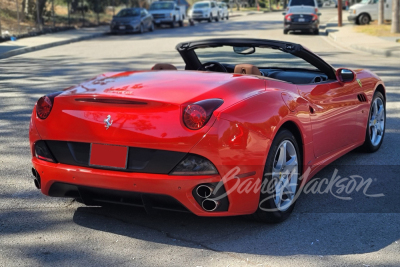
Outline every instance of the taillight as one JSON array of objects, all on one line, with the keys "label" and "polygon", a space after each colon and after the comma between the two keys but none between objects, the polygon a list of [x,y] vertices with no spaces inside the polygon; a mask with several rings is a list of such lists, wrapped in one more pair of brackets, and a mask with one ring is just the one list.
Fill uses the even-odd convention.
[{"label": "taillight", "polygon": [[318,8],[315,8],[315,13],[319,12],[318,11]]},{"label": "taillight", "polygon": [[38,159],[46,161],[55,163],[56,162],[49,149],[45,142],[46,141],[41,140],[36,142],[34,147],[35,151],[35,155]]},{"label": "taillight", "polygon": [[193,130],[197,130],[203,127],[207,123],[211,116],[214,111],[223,104],[223,99],[209,99],[190,104],[186,107],[183,112],[183,121],[187,128]]},{"label": "taillight", "polygon": [[318,16],[316,14],[312,14],[313,18],[312,17],[312,21],[314,21],[318,19]]},{"label": "taillight", "polygon": [[218,174],[218,172],[216,168],[212,162],[205,158],[201,156],[193,154],[188,154],[173,170],[170,174],[173,175],[207,175]]},{"label": "taillight", "polygon": [[41,119],[46,119],[49,115],[52,109],[54,101],[54,98],[58,95],[62,93],[63,92],[57,92],[42,97],[38,100],[36,106],[36,110],[37,116]]},{"label": "taillight", "polygon": [[293,15],[291,12],[289,15],[288,13],[285,17],[285,20],[290,22],[291,20],[291,15]]}]

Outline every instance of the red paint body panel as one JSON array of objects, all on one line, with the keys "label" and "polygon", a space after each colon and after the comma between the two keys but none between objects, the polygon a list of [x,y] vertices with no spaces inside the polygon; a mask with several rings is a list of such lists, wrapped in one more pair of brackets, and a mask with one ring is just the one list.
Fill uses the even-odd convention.
[{"label": "red paint body panel", "polygon": [[124,146],[107,145],[101,144],[92,144],[91,147],[90,154],[89,165],[97,166],[101,166],[117,168],[126,168],[127,163],[128,151],[128,147]]},{"label": "red paint body panel", "polygon": [[[241,184],[261,183],[265,163],[271,143],[278,131],[288,123],[296,126],[301,135],[304,168],[311,167],[310,178],[325,165],[363,143],[370,103],[358,103],[357,94],[364,93],[370,101],[378,85],[384,85],[379,78],[367,71],[356,70],[357,78],[362,81],[363,88],[356,82],[344,84],[336,81],[328,81],[318,84],[296,85],[263,77],[247,75],[193,71],[153,71],[114,73],[104,74],[80,85],[69,88],[54,99],[53,109],[46,120],[38,119],[34,108],[29,131],[33,166],[41,176],[42,192],[47,195],[51,185],[56,182],[127,191],[168,195],[175,198],[193,213],[203,216],[227,216],[253,213],[258,208],[259,190],[250,190],[246,192],[233,191],[228,194],[229,210],[225,212],[205,212],[193,197],[192,191],[198,184],[218,182],[235,167],[240,167],[240,174],[252,173],[240,179]],[[190,176],[178,176],[163,174],[135,173],[96,169],[42,161],[34,157],[33,146],[37,140],[49,140],[70,141],[166,150],[200,155],[211,161],[218,170],[218,175]],[[189,130],[182,122],[182,110],[190,103],[213,98],[223,99],[224,103],[215,111],[206,125],[198,131]],[[127,99],[138,102],[137,104],[111,104],[96,102],[76,101],[83,98],[98,99]],[[228,192],[233,188],[239,179],[232,179],[223,184]],[[113,119],[112,126],[106,130],[104,120],[109,114]]]}]

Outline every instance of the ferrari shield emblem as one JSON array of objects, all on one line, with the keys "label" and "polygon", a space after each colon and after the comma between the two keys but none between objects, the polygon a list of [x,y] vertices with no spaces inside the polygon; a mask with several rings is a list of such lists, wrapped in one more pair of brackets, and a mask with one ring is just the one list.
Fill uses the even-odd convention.
[{"label": "ferrari shield emblem", "polygon": [[357,81],[360,87],[362,87],[362,83],[360,79],[357,79]]},{"label": "ferrari shield emblem", "polygon": [[109,114],[105,120],[104,118],[104,121],[105,125],[107,131],[108,129],[112,124],[113,122],[113,120],[111,120],[111,116]]}]

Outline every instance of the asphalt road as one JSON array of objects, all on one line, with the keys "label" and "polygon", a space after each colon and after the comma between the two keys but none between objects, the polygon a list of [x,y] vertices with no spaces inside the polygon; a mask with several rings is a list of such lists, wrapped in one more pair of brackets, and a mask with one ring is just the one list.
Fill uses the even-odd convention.
[{"label": "asphalt road", "polygon": [[[0,266],[239,266],[400,266],[400,258],[399,169],[400,126],[399,61],[395,58],[385,58],[359,53],[333,44],[323,35],[293,34],[283,35],[281,12],[277,13],[246,16],[216,23],[202,23],[193,27],[157,30],[153,33],[109,36],[25,54],[0,61]],[[291,218],[279,225],[265,225],[241,217],[221,218],[203,218],[188,214],[166,213],[150,216],[140,209],[87,207],[71,200],[45,197],[34,187],[32,178],[28,137],[29,121],[33,105],[40,96],[67,87],[104,72],[124,70],[149,69],[157,62],[172,63],[182,69],[184,65],[174,48],[178,42],[211,37],[250,37],[286,40],[303,44],[320,55],[335,67],[366,68],[376,72],[385,82],[388,94],[386,135],[381,149],[372,155],[353,151],[319,173],[317,177],[330,177],[336,167],[342,177],[357,174],[373,181],[367,194],[384,193],[384,197],[377,198],[364,196],[361,191],[352,193],[352,201],[341,200],[329,194],[302,194]],[[335,16],[335,9],[322,9],[322,23],[329,23]]]}]

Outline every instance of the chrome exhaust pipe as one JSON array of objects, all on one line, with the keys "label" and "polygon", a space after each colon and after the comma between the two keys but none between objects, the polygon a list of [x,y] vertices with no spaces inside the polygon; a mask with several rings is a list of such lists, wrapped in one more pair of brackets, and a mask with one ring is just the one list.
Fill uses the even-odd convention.
[{"label": "chrome exhaust pipe", "polygon": [[202,207],[205,211],[209,211],[209,212],[213,211],[217,209],[219,205],[219,202],[212,199],[205,199],[202,203]]},{"label": "chrome exhaust pipe", "polygon": [[34,182],[35,186],[37,189],[41,189],[41,185],[40,176],[37,171],[33,168],[32,169],[32,173],[35,178],[34,177]]},{"label": "chrome exhaust pipe", "polygon": [[206,185],[201,185],[197,187],[196,190],[197,195],[202,198],[206,198],[210,197],[213,192],[213,188],[210,187]]}]

